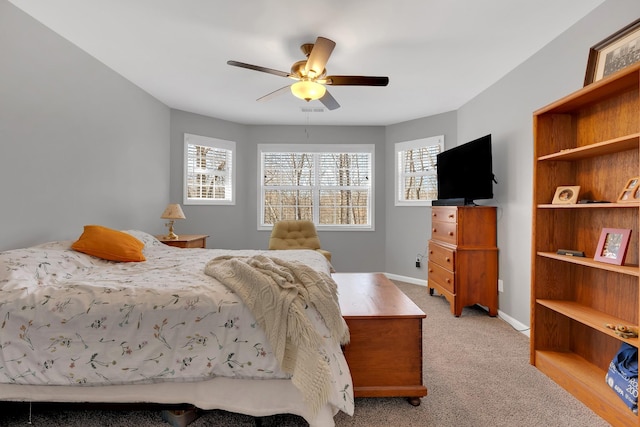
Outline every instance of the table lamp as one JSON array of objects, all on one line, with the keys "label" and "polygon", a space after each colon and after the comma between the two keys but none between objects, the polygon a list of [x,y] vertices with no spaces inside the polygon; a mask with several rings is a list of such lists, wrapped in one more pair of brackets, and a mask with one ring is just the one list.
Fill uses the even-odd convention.
[{"label": "table lamp", "polygon": [[174,233],[174,220],[179,219],[184,219],[186,218],[179,204],[169,204],[160,217],[163,219],[169,219],[170,221],[166,224],[169,228],[169,232],[164,238],[168,240],[177,240],[179,236]]}]

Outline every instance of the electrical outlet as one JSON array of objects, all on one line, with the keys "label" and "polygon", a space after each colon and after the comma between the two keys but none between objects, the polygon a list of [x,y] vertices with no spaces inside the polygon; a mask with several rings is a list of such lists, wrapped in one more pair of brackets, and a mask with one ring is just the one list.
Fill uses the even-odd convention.
[{"label": "electrical outlet", "polygon": [[420,268],[421,266],[421,260],[419,256],[418,257],[417,255],[415,264],[416,268]]},{"label": "electrical outlet", "polygon": [[498,291],[500,292],[504,292],[504,285],[503,280],[499,279],[498,280]]}]

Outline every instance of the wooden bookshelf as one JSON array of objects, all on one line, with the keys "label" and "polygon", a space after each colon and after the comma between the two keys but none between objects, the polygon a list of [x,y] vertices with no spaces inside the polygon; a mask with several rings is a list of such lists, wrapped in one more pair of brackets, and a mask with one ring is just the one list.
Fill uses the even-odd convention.
[{"label": "wooden bookshelf", "polygon": [[[604,381],[609,364],[623,341],[638,348],[638,338],[623,339],[604,325],[608,323],[638,326],[640,317],[639,220],[640,203],[616,203],[618,196],[629,178],[640,176],[640,63],[575,92],[535,112],[533,116],[534,134],[531,318],[531,363],[614,426],[640,426],[639,419]],[[604,227],[632,229],[632,236],[624,265],[617,265],[600,262],[593,259],[601,232]],[[556,205],[551,203],[557,186],[581,186],[579,199],[605,200],[611,203]],[[558,255],[557,249],[583,250],[585,257]]]}]

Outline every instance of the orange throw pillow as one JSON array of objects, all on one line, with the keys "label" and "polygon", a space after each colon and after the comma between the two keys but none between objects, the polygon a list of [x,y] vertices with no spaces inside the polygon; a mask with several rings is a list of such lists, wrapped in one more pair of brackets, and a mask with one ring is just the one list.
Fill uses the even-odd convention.
[{"label": "orange throw pillow", "polygon": [[71,246],[74,250],[107,260],[126,262],[137,262],[146,260],[142,252],[144,243],[131,235],[120,231],[97,225],[85,225],[83,234]]}]

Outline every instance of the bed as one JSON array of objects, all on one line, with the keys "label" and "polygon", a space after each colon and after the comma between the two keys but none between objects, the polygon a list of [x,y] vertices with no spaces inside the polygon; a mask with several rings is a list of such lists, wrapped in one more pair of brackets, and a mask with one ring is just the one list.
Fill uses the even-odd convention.
[{"label": "bed", "polygon": [[353,391],[350,373],[335,330],[329,328],[316,304],[305,305],[304,311],[319,340],[312,356],[324,374],[310,373],[324,379],[325,389],[319,391],[318,385],[300,384],[301,375],[283,370],[259,322],[240,297],[206,268],[218,268],[213,262],[266,258],[284,263],[301,264],[323,277],[330,276],[331,267],[324,256],[312,250],[259,251],[255,250],[182,249],[164,245],[153,236],[142,231],[128,230],[128,234],[141,243],[145,262],[113,262],[71,249],[73,241],[52,242],[27,248],[0,252],[0,400],[62,402],[145,402],[167,404],[188,403],[203,409],[219,409],[256,416],[290,413],[302,416],[312,426],[334,426],[333,416],[340,410],[352,416],[354,408]]}]

